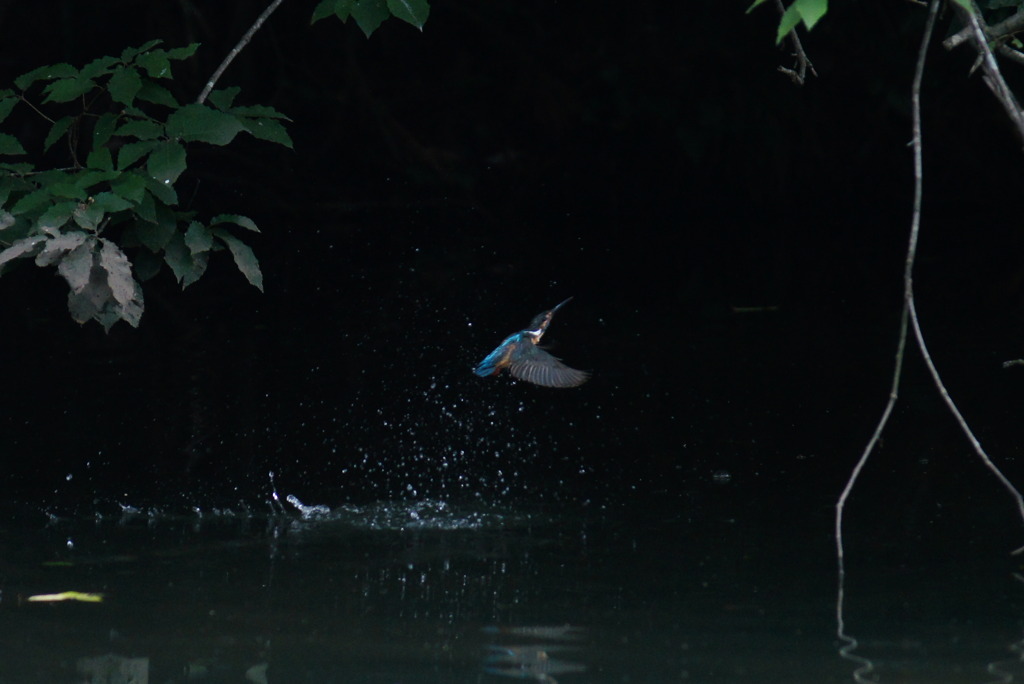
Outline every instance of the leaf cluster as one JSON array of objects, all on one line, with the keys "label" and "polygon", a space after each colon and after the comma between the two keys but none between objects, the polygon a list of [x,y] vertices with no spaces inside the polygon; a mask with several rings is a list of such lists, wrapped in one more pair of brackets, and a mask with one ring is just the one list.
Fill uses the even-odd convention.
[{"label": "leaf cluster", "polygon": [[429,14],[429,6],[426,0],[321,0],[314,9],[311,21],[313,23],[333,15],[345,23],[351,17],[368,38],[387,18],[392,15],[422,30]]},{"label": "leaf cluster", "polygon": [[[154,276],[165,263],[184,288],[204,275],[210,252],[227,249],[247,280],[262,291],[262,274],[252,249],[228,230],[228,226],[258,232],[255,223],[243,215],[223,214],[205,222],[181,208],[175,184],[187,169],[189,144],[227,145],[243,132],[265,141],[293,147],[284,125],[288,118],[267,105],[236,106],[238,87],[212,91],[206,103],[181,104],[164,84],[172,77],[172,63],[192,57],[199,44],[166,50],[153,41],[123,51],[119,57],[103,56],[78,69],[66,63],[40,67],[16,78],[16,90],[0,90],[0,126],[18,108],[29,108],[50,123],[44,139],[35,146],[37,159],[60,143],[65,149],[66,167],[39,170],[34,162],[17,159],[30,156],[25,142],[8,133],[0,132],[0,249],[0,274],[17,262],[33,259],[38,267],[54,267],[69,285],[69,309],[76,322],[97,321],[107,329],[119,319],[136,326],[144,309],[140,281]],[[30,97],[36,91],[43,95],[38,107]],[[134,264],[125,254],[132,251]]]}]

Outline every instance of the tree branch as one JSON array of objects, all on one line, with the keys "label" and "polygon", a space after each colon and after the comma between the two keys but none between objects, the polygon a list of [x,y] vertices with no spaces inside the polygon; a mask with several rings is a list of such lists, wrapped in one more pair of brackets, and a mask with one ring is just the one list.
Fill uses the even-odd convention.
[{"label": "tree branch", "polygon": [[[787,36],[793,47],[794,51],[794,56],[796,60],[795,69],[786,68],[781,65],[777,67],[778,71],[787,75],[795,85],[801,86],[805,83],[807,70],[810,70],[812,75],[817,76],[812,63],[803,48],[795,26]],[[775,0],[776,5],[781,17],[786,11],[781,0]]]},{"label": "tree branch", "polygon": [[977,10],[969,11],[956,5],[958,11],[970,30],[985,74],[985,82],[1003,107],[1019,133],[1021,141],[1024,142],[1024,113],[1002,75],[981,24]]},{"label": "tree branch", "polygon": [[913,299],[913,282],[912,277],[916,254],[919,232],[923,191],[922,136],[921,132],[920,93],[928,47],[933,31],[940,0],[931,0],[921,45],[919,50],[912,87],[912,113],[914,176],[914,192],[912,221],[904,267],[904,295],[892,382],[888,401],[877,425],[836,504],[835,532],[840,583],[840,637],[843,638],[841,612],[842,585],[845,572],[842,527],[844,507],[853,487],[882,433],[897,400],[908,333],[908,327]]},{"label": "tree branch", "polygon": [[197,104],[202,104],[208,96],[221,76],[235,58],[245,47],[267,19],[284,0],[274,0],[260,15],[218,67],[206,84],[196,101]]},{"label": "tree branch", "polygon": [[927,349],[918,319],[914,302],[912,297],[909,302],[910,310],[910,317],[916,339],[927,367],[943,400],[954,417],[971,444],[972,448],[988,470],[992,472],[1008,491],[1016,502],[1022,521],[1024,521],[1024,499],[1020,492],[991,460],[956,406],[940,377]]},{"label": "tree branch", "polygon": [[997,52],[1008,59],[1024,66],[1024,53],[1021,52],[1006,45],[999,45],[997,48]]},{"label": "tree branch", "polygon": [[[984,33],[991,40],[999,40],[1010,36],[1024,29],[1024,8],[1003,21],[991,26],[984,26]],[[973,36],[973,27],[968,23],[960,31],[946,39],[943,44],[946,50],[952,50],[968,41]]]}]

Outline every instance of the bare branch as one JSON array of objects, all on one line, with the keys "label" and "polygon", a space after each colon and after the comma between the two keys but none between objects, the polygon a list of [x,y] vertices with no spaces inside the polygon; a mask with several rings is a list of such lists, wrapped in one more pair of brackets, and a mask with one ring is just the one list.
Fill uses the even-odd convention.
[{"label": "bare branch", "polygon": [[975,11],[969,11],[957,6],[958,11],[971,30],[977,52],[982,59],[982,65],[985,75],[985,83],[992,91],[996,98],[1003,106],[1007,114],[1017,129],[1022,141],[1024,141],[1024,113],[1002,75],[979,19],[979,13]]},{"label": "bare branch", "polygon": [[266,20],[284,0],[273,0],[269,6],[264,10],[231,51],[225,58],[210,78],[195,102],[202,105],[214,87],[216,83],[233,60],[250,41]]},{"label": "bare branch", "polygon": [[[918,55],[912,87],[912,101],[914,176],[914,193],[912,221],[904,267],[904,297],[891,387],[888,401],[877,425],[836,504],[835,532],[839,567],[840,587],[844,576],[844,552],[842,530],[842,522],[845,503],[855,483],[882,433],[897,400],[908,333],[908,326],[913,300],[913,267],[915,262],[920,223],[923,189],[922,140],[920,106],[920,92],[928,47],[933,31],[940,0],[931,0],[927,19]],[[842,622],[840,617],[840,638],[846,638],[842,631]]]},{"label": "bare branch", "polygon": [[[1024,29],[1024,8],[1003,21],[991,26],[984,26],[984,33],[991,40],[999,40],[1010,36]],[[964,28],[944,41],[943,46],[950,51],[968,41],[973,36],[973,28],[968,22]]]},{"label": "bare branch", "polygon": [[1023,522],[1024,520],[1024,499],[1020,492],[991,460],[970,428],[955,404],[941,379],[928,351],[919,322],[913,298],[909,300],[910,312],[910,317],[916,339],[929,372],[943,400],[967,438],[975,452],[988,470],[992,472],[1014,499]]},{"label": "bare branch", "polygon": [[1004,57],[1019,64],[1024,65],[1024,53],[1021,52],[1006,45],[999,45],[997,48],[997,52]]}]

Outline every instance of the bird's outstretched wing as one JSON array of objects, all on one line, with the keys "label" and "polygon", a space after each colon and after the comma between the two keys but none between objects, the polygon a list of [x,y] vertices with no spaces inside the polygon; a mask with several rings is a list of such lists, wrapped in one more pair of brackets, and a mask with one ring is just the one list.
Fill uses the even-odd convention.
[{"label": "bird's outstretched wing", "polygon": [[521,380],[546,387],[559,388],[569,388],[581,385],[590,377],[589,373],[568,367],[555,357],[539,347],[532,345],[525,345],[520,354],[514,355],[509,366],[509,370],[513,376]]}]

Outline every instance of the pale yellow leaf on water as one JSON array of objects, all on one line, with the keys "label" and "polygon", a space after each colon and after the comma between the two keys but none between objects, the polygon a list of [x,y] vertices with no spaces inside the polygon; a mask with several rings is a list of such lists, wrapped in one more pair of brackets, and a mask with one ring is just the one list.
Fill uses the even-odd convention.
[{"label": "pale yellow leaf on water", "polygon": [[67,591],[62,593],[52,594],[44,594],[29,596],[27,600],[31,602],[47,602],[74,601],[95,603],[102,602],[104,595],[97,593],[88,593],[73,591]]}]

